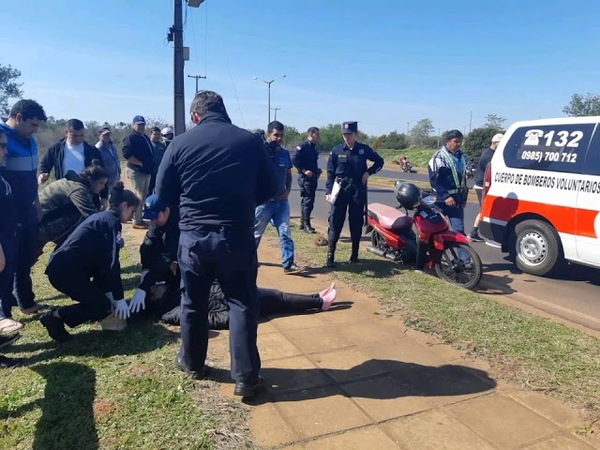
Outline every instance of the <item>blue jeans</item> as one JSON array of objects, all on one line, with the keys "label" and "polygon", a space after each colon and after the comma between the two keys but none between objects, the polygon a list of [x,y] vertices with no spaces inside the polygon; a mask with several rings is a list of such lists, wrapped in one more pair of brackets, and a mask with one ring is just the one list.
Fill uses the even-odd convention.
[{"label": "blue jeans", "polygon": [[216,226],[200,226],[197,230],[181,232],[178,251],[178,260],[182,278],[183,294],[181,300],[181,333],[182,341],[179,356],[188,369],[197,371],[201,370],[205,362],[208,344],[208,323],[209,293],[214,279],[218,280],[229,306],[230,349],[231,357],[231,374],[235,381],[256,382],[260,368],[260,360],[257,344],[257,331],[259,311],[256,282],[257,272],[257,255],[251,228],[228,228]]},{"label": "blue jeans", "polygon": [[449,218],[451,225],[452,230],[456,232],[464,235],[464,207],[461,205],[452,207],[444,204],[438,204],[441,208],[444,214]]},{"label": "blue jeans", "polygon": [[257,249],[269,221],[275,226],[278,232],[280,242],[282,263],[284,268],[290,268],[294,263],[294,243],[292,239],[290,227],[290,208],[288,200],[270,200],[263,204],[256,207],[255,214],[255,223],[254,236]]}]

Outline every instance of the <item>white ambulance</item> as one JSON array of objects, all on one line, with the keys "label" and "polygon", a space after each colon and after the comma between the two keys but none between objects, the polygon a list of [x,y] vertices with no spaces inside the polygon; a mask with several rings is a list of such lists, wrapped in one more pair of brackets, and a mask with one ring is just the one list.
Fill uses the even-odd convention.
[{"label": "white ambulance", "polygon": [[519,269],[530,274],[545,275],[557,270],[565,260],[594,267],[600,267],[600,116],[549,119],[521,122],[517,122],[510,127],[496,150],[486,173],[481,219],[479,233],[486,238],[500,243],[503,250],[511,255]]}]

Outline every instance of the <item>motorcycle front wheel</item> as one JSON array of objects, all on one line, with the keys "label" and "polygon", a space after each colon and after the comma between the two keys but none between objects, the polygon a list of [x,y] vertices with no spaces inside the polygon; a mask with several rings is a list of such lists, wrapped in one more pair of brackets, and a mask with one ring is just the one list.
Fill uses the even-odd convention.
[{"label": "motorcycle front wheel", "polygon": [[446,244],[445,249],[436,255],[435,266],[436,273],[441,279],[468,289],[474,289],[480,282],[482,275],[482,264],[479,256],[472,247],[463,243],[450,242]]}]

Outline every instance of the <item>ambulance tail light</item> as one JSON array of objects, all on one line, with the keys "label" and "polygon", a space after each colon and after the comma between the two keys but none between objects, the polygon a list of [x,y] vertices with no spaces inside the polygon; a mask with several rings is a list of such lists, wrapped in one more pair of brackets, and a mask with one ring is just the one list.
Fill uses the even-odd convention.
[{"label": "ambulance tail light", "polygon": [[491,162],[487,165],[484,176],[483,196],[484,198],[487,194],[491,186],[492,177]]}]

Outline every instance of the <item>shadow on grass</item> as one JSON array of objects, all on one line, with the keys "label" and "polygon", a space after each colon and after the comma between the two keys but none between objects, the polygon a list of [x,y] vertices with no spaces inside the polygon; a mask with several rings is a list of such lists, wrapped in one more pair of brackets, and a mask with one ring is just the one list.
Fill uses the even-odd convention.
[{"label": "shadow on grass", "polygon": [[65,449],[91,450],[99,448],[99,442],[95,425],[93,406],[96,392],[96,375],[94,370],[86,365],[69,362],[52,362],[34,366],[30,369],[41,375],[46,381],[44,397],[40,399],[22,406],[16,410],[9,413],[0,410],[0,417],[3,421],[9,417],[17,417],[35,408],[41,408],[41,416],[35,427],[35,435],[32,450]]},{"label": "shadow on grass", "polygon": [[322,398],[338,395],[342,395],[352,398],[365,398],[382,400],[406,397],[437,397],[456,396],[488,392],[496,387],[496,382],[484,371],[460,365],[426,366],[420,364],[391,360],[372,359],[346,370],[325,368],[315,369],[264,368],[260,371],[269,387],[265,393],[247,403],[256,404],[284,401],[291,402]]}]

